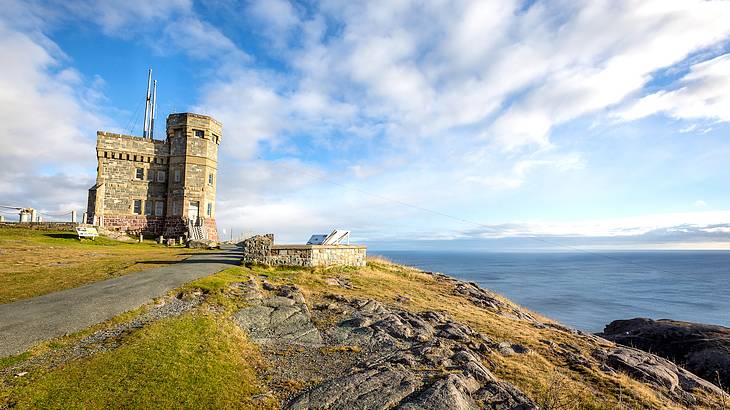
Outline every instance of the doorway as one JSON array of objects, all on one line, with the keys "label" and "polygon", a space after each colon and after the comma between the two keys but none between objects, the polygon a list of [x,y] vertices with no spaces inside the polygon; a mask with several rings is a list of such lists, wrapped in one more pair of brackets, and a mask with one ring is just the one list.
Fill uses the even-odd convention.
[{"label": "doorway", "polygon": [[188,213],[188,218],[191,220],[197,220],[199,216],[199,202],[197,201],[191,201],[189,202]]}]

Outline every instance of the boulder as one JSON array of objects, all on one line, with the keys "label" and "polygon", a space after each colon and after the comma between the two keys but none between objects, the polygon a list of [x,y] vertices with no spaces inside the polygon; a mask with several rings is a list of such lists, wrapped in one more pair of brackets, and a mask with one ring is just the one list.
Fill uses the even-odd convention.
[{"label": "boulder", "polygon": [[202,249],[214,249],[219,248],[218,242],[211,240],[206,239],[196,240],[191,239],[187,243],[187,248]]},{"label": "boulder", "polygon": [[631,346],[657,355],[675,362],[695,374],[707,380],[717,384],[719,375],[719,382],[724,386],[730,386],[730,328],[719,326],[662,319],[658,320],[643,318],[613,321],[605,327],[604,332],[599,335],[607,339],[626,346]]}]

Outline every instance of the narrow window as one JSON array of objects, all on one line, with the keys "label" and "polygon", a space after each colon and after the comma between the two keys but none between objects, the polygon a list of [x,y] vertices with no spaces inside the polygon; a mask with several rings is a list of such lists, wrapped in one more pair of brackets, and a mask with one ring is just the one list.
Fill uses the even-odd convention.
[{"label": "narrow window", "polygon": [[180,215],[181,215],[181,211],[182,205],[179,201],[175,201],[174,203],[173,201],[173,215],[177,216]]},{"label": "narrow window", "polygon": [[144,178],[144,169],[142,168],[136,168],[135,178],[138,180],[143,180]]},{"label": "narrow window", "polygon": [[207,214],[210,218],[212,215],[213,203],[211,202],[210,201],[207,205]]},{"label": "narrow window", "polygon": [[104,158],[108,158],[108,152],[106,151],[104,151]]},{"label": "narrow window", "polygon": [[156,201],[155,204],[155,216],[161,216],[163,215],[164,207],[164,202],[162,201]]},{"label": "narrow window", "polygon": [[165,182],[166,175],[165,171],[158,171],[157,176],[157,182]]},{"label": "narrow window", "polygon": [[214,177],[212,172],[208,176],[208,184],[212,186],[213,184]]},{"label": "narrow window", "polygon": [[142,210],[142,201],[140,200],[134,200],[133,202],[133,206],[134,214],[141,214]]},{"label": "narrow window", "polygon": [[182,129],[177,129],[174,131],[174,135],[177,139],[177,137],[182,137],[183,133]]},{"label": "narrow window", "polygon": [[203,138],[204,136],[204,131],[200,130],[194,130],[194,136],[196,137]]},{"label": "narrow window", "polygon": [[153,169],[149,168],[147,173],[148,175],[148,181],[154,182],[155,177],[155,173]]},{"label": "narrow window", "polygon": [[181,180],[181,170],[179,169],[175,169],[174,172],[174,182],[180,182]]},{"label": "narrow window", "polygon": [[149,200],[148,199],[145,203],[145,214],[148,215],[152,215],[153,213],[153,201]]}]

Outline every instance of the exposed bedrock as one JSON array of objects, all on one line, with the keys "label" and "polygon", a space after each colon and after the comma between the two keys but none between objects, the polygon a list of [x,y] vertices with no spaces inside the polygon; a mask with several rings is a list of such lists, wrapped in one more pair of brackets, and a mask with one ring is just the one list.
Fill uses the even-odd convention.
[{"label": "exposed bedrock", "polygon": [[600,336],[620,344],[637,348],[657,355],[670,360],[704,379],[717,384],[719,375],[719,382],[725,387],[730,386],[730,328],[719,326],[669,320],[655,320],[643,318],[636,318],[628,320],[616,320],[607,325]]},{"label": "exposed bedrock", "polygon": [[[276,363],[278,374],[285,373],[290,377],[319,381],[291,397],[283,406],[289,409],[475,409],[481,408],[504,409],[532,409],[536,407],[531,400],[511,384],[499,380],[483,365],[484,354],[500,346],[483,335],[439,312],[423,312],[416,314],[389,307],[373,300],[347,299],[333,295],[325,302],[309,310],[300,291],[292,286],[274,286],[264,283],[265,292],[257,290],[255,283],[249,282],[244,292],[251,305],[234,314],[234,320],[258,342]],[[301,346],[298,351],[291,346]]]}]

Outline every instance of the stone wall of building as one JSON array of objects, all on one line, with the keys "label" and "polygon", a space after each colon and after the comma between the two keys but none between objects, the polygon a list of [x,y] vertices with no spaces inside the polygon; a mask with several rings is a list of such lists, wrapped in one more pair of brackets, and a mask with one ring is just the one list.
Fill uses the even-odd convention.
[{"label": "stone wall of building", "polygon": [[274,266],[297,266],[306,267],[329,266],[354,266],[361,267],[366,265],[366,247],[359,245],[274,245],[274,237],[273,234],[258,235],[243,241],[244,254],[243,263],[257,263]]},{"label": "stone wall of building", "polygon": [[219,240],[219,236],[218,234],[217,227],[215,219],[210,218],[206,218],[203,222],[204,222],[204,226],[207,234],[208,239],[218,242]]}]

